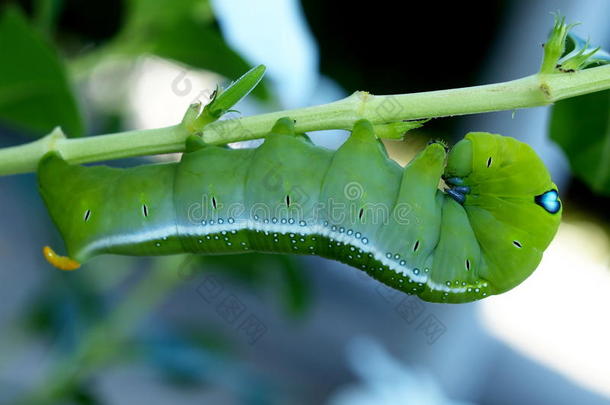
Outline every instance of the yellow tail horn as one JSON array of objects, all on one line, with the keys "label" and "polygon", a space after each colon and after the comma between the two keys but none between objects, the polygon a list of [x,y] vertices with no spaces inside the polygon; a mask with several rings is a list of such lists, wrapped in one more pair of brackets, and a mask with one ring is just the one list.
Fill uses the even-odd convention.
[{"label": "yellow tail horn", "polygon": [[43,254],[47,261],[52,265],[57,268],[61,270],[67,271],[71,271],[80,268],[81,264],[78,262],[68,257],[64,256],[57,255],[48,245],[43,248]]}]

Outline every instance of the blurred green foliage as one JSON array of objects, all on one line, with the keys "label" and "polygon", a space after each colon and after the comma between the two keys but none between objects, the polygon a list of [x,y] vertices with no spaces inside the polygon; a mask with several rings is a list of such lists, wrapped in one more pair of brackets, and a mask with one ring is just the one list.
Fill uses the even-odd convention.
[{"label": "blurred green foliage", "polygon": [[0,65],[0,119],[15,127],[27,130],[37,135],[47,134],[56,126],[61,126],[70,136],[80,136],[83,132],[83,122],[63,64],[56,49],[43,36],[39,31],[29,25],[23,14],[16,7],[7,7],[0,16],[0,54],[2,58]]},{"label": "blurred green foliage", "polygon": [[[610,195],[610,91],[606,90],[560,101],[553,106],[550,124],[550,136],[563,150],[568,158],[573,174],[582,180],[597,193]],[[573,57],[597,49],[571,32],[567,37],[565,50],[562,60],[568,60]],[[603,50],[598,50],[595,54],[588,58],[582,68],[592,68],[610,63],[610,55]]]},{"label": "blurred green foliage", "polygon": [[[155,55],[181,63],[193,69],[210,70],[232,80],[239,77],[250,68],[247,62],[225,42],[219,31],[209,2],[204,0],[130,0],[125,3],[124,15],[118,22],[118,32],[103,41],[93,41],[84,33],[80,39],[72,29],[62,33],[62,26],[55,25],[65,15],[69,15],[73,11],[69,7],[82,8],[78,3],[70,2],[39,1],[33,2],[30,20],[16,3],[11,3],[0,9],[0,54],[4,60],[0,67],[0,120],[19,129],[28,130],[30,135],[38,137],[48,133],[56,126],[61,126],[69,137],[79,137],[85,132],[82,116],[72,84],[77,78],[84,77],[100,63],[108,58],[118,58],[134,62],[142,55]],[[270,96],[264,82],[255,88],[252,94],[262,100],[269,100]]]},{"label": "blurred green foliage", "polygon": [[[193,0],[128,0],[125,22],[117,35],[111,41],[94,52],[76,61],[77,64],[98,63],[99,59],[110,55],[134,58],[146,54],[153,54],[182,63],[193,68],[208,70],[218,73],[225,77],[234,79],[240,76],[250,68],[243,58],[228,46],[218,30],[209,1]],[[268,99],[269,95],[264,83],[253,90],[253,95],[263,99]]]},{"label": "blurred green foliage", "polygon": [[569,159],[573,174],[583,180],[596,192],[610,195],[610,91],[603,91],[557,102],[553,108],[550,129],[551,137],[564,151]]}]

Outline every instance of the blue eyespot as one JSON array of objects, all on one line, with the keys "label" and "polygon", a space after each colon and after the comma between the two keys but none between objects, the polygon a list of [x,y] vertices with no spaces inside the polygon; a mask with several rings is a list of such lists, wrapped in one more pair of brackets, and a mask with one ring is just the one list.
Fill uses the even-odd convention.
[{"label": "blue eyespot", "polygon": [[561,204],[557,190],[550,190],[535,197],[535,202],[542,207],[549,213],[554,214],[558,212],[561,208]]}]

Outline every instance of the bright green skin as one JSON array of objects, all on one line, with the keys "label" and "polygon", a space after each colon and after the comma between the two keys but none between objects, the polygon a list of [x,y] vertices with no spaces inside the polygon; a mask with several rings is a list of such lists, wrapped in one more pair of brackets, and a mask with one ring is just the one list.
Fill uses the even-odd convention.
[{"label": "bright green skin", "polygon": [[[388,157],[369,122],[362,120],[355,125],[352,135],[336,152],[314,146],[305,135],[294,134],[291,120],[281,119],[258,149],[232,149],[204,145],[196,137],[190,138],[181,162],[122,169],[68,165],[56,152],[45,155],[38,170],[41,194],[67,245],[69,255],[80,263],[98,254],[163,255],[185,252],[204,254],[226,254],[259,252],[312,254],[334,259],[361,269],[389,286],[434,302],[468,302],[511,289],[532,273],[559,226],[562,211],[552,214],[534,201],[535,196],[556,188],[542,162],[529,146],[513,139],[485,133],[469,133],[447,157],[443,145],[432,143],[403,169]],[[460,177],[470,189],[463,206],[438,188],[441,176]],[[485,167],[490,155],[494,164]]]}]

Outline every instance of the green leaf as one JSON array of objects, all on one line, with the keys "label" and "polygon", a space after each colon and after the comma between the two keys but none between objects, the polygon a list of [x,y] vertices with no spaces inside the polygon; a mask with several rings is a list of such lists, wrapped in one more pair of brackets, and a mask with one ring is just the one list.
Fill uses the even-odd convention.
[{"label": "green leaf", "polygon": [[595,191],[603,194],[610,195],[610,90],[607,90],[561,101],[553,105],[550,129],[550,136],[565,152],[569,160],[574,175],[581,179]]},{"label": "green leaf", "polygon": [[544,52],[543,61],[540,69],[540,73],[552,73],[555,71],[558,60],[564,52],[568,33],[574,24],[569,25],[565,23],[565,18],[559,15],[555,15],[554,26],[547,41],[544,45]]},{"label": "green leaf", "polygon": [[610,54],[599,47],[594,47],[589,44],[589,42],[572,33],[568,33],[566,40],[566,45],[564,53],[558,63],[563,70],[577,70],[595,67],[610,63]]},{"label": "green leaf", "polygon": [[544,45],[544,55],[542,64],[540,69],[540,73],[570,72],[583,69],[602,65],[610,62],[610,55],[598,47],[593,47],[586,41],[569,31],[578,24],[565,24],[565,18],[559,15],[555,15],[555,23],[548,40]]},{"label": "green leaf", "polygon": [[41,135],[48,133],[56,126],[61,126],[69,136],[81,136],[83,132],[83,125],[80,113],[63,65],[56,51],[41,35],[38,31],[28,25],[27,20],[17,8],[7,7],[0,17],[0,54],[2,58],[0,65],[0,120],[10,125]]},{"label": "green leaf", "polygon": [[218,118],[228,111],[251,92],[259,83],[262,79],[266,69],[265,65],[258,65],[247,72],[233,82],[228,87],[218,90],[218,91],[213,99],[205,108],[209,109],[210,114]]},{"label": "green leaf", "polygon": [[262,79],[266,68],[264,65],[258,65],[247,72],[233,82],[226,88],[217,88],[211,100],[204,108],[201,114],[196,119],[195,124],[198,128],[202,128],[209,123],[218,119],[232,108],[237,103],[253,91]]}]

